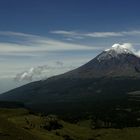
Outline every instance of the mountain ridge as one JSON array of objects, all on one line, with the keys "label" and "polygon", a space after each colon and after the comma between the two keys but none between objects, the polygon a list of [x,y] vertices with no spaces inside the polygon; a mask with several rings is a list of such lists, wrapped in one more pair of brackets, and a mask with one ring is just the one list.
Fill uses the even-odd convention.
[{"label": "mountain ridge", "polygon": [[[16,101],[25,103],[26,106],[36,109],[49,110],[44,104],[48,104],[47,105],[55,103],[61,103],[60,109],[63,109],[66,103],[70,102],[79,106],[83,102],[87,103],[89,102],[94,103],[99,101],[104,102],[114,100],[121,100],[128,97],[127,93],[135,91],[140,91],[140,85],[139,87],[140,77],[140,58],[134,54],[127,51],[122,51],[121,53],[117,53],[117,57],[113,55],[110,57],[109,50],[104,51],[93,59],[84,65],[76,69],[66,73],[48,78],[47,80],[43,80],[31,83],[10,91],[1,95],[0,96],[0,100]],[[107,53],[106,58],[100,61],[98,59],[103,53]],[[60,105],[55,105],[55,109]],[[125,50],[127,48],[122,48]]]},{"label": "mountain ridge", "polygon": [[[130,76],[139,76],[140,66],[140,58],[131,51],[128,49],[118,44],[116,44],[111,47],[111,48],[104,51],[98,55],[90,61],[84,65],[76,69],[69,72],[67,72],[63,74],[60,75],[63,76],[67,74],[70,76],[74,76],[75,79],[79,74],[82,75],[83,79],[85,77],[87,78],[83,73],[86,73],[84,74],[88,75],[88,72],[90,76],[88,78],[97,77],[102,77],[107,76],[107,75],[111,77],[116,76],[129,76],[127,73],[128,69],[129,70]],[[100,72],[101,68],[109,72],[108,73],[106,72],[103,74],[101,70]],[[126,68],[127,66],[126,72],[121,73],[123,74],[120,73],[125,70],[120,67]],[[112,71],[116,71],[116,75],[114,72],[114,76],[111,72]],[[119,71],[119,74],[117,74],[117,71]],[[118,68],[119,65],[120,71]],[[131,74],[130,72],[131,70]],[[112,70],[109,70],[110,69]]]}]

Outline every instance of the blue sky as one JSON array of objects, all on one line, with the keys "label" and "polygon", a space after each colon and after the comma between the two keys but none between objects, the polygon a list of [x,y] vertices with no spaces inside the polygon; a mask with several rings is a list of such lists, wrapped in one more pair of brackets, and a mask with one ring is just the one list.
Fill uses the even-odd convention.
[{"label": "blue sky", "polygon": [[138,0],[23,0],[0,0],[0,9],[1,25],[0,30],[13,30],[19,32],[23,32],[36,34],[43,35],[47,35],[49,30],[66,30],[91,31],[112,31],[132,30],[139,27],[140,22],[139,18],[140,8],[139,9],[140,1]]},{"label": "blue sky", "polygon": [[[140,14],[140,0],[1,0],[0,3],[0,65],[1,69],[0,74],[0,92],[3,92],[29,82],[65,72],[75,68],[85,63],[96,56],[99,53],[105,49],[111,47],[115,43],[127,43],[132,44],[136,51],[140,50]],[[25,75],[24,79],[17,77]],[[31,73],[35,71],[35,75]],[[27,77],[28,73],[30,77]]]}]

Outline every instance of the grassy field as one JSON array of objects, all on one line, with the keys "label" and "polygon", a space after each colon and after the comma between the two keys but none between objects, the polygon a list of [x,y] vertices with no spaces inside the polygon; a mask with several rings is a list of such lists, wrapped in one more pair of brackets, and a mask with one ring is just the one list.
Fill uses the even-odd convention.
[{"label": "grassy field", "polygon": [[24,109],[0,109],[0,140],[139,140],[140,138],[140,128],[134,128],[114,129],[91,129],[91,120],[87,120],[79,121],[78,123],[74,124],[62,121],[55,116],[51,115],[47,116],[43,116],[39,114],[37,115],[30,113],[28,110]]}]

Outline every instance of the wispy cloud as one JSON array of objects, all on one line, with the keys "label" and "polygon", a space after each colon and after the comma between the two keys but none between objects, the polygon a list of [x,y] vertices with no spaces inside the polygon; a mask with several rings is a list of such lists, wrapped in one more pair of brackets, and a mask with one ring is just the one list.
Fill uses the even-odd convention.
[{"label": "wispy cloud", "polygon": [[67,31],[61,30],[57,30],[55,31],[50,31],[50,33],[57,34],[68,35],[72,36],[70,35],[77,35],[79,34],[73,31]]},{"label": "wispy cloud", "polygon": [[66,37],[77,38],[77,39],[79,38],[83,39],[81,38],[88,38],[86,37],[95,38],[104,38],[115,37],[130,36],[140,35],[140,31],[138,30],[127,31],[115,32],[82,32],[70,31],[60,30],[56,30],[54,31],[50,31],[50,33],[55,34],[62,35]]},{"label": "wispy cloud", "polygon": [[[63,41],[52,39],[45,37],[29,34],[15,32],[5,31],[7,32],[1,31],[0,32],[0,36],[9,36],[13,37],[15,36],[20,38],[15,43],[0,42],[0,53],[15,53],[22,52],[24,53],[29,52],[33,52],[56,51],[62,51],[79,50],[97,50],[102,49],[96,46],[82,45],[74,43],[71,43]],[[19,43],[21,38],[21,40],[22,43]],[[22,42],[23,38],[24,40],[24,42]]]},{"label": "wispy cloud", "polygon": [[[18,41],[14,43],[0,42],[0,53],[4,55],[5,54],[13,54],[17,55],[20,54],[24,55],[29,54],[33,55],[35,53],[41,52],[60,51],[71,51],[75,50],[79,51],[84,50],[93,50],[97,51],[106,49],[107,46],[104,45],[99,47],[100,46],[83,45],[76,43],[68,42],[68,41],[64,41],[53,39],[47,37],[30,34],[18,32],[6,31],[0,31],[0,36],[9,36],[13,38],[16,37],[18,37]],[[85,33],[81,33],[74,31],[70,31],[58,30],[56,31],[51,31],[51,33],[55,34],[59,34],[67,36],[67,39],[69,36],[69,41],[72,40],[71,36],[73,36],[76,38],[83,38],[87,37],[94,38],[101,38],[112,37],[116,37],[133,36],[140,35],[140,31],[138,30],[115,32],[97,32]],[[20,42],[20,38],[22,43],[18,43]]]},{"label": "wispy cloud", "polygon": [[123,36],[123,34],[118,32],[92,32],[94,33],[89,33],[83,34],[84,36],[89,37],[101,38],[112,37],[118,37]]},{"label": "wispy cloud", "polygon": [[40,37],[37,35],[28,34],[19,32],[5,31],[0,31],[0,36],[11,36],[24,37],[31,38]]},{"label": "wispy cloud", "polygon": [[[75,52],[83,52],[81,53],[88,52],[96,52],[96,50],[103,50],[104,48],[96,46],[84,45],[79,44],[75,43],[70,43],[70,42],[53,39],[47,37],[34,35],[30,34],[20,33],[21,32],[0,31],[0,37],[5,37],[7,41],[3,42],[0,41],[0,57],[1,65],[0,63],[1,69],[0,76],[5,78],[8,77],[12,77],[16,74],[14,73],[19,73],[19,71],[27,73],[29,72],[25,70],[31,67],[36,68],[38,64],[39,65],[42,65],[41,66],[46,64],[50,66],[53,62],[53,61],[56,61],[55,66],[57,64],[57,68],[51,66],[49,71],[47,71],[47,76],[49,76],[60,73],[65,72],[71,69],[74,65],[78,67],[81,62],[81,56],[79,59],[79,56],[72,53]],[[65,60],[67,65],[68,65],[66,68],[64,65],[63,70],[59,68],[63,66],[62,60]],[[29,74],[31,75],[24,74],[26,80],[26,78],[32,79],[32,73]],[[88,58],[83,57],[83,62],[85,62],[90,59]],[[12,39],[15,39],[14,43],[10,40],[10,41],[7,39],[9,36],[11,40]],[[62,61],[57,61],[56,60],[60,59]],[[67,51],[69,55],[67,57]],[[62,54],[61,56],[59,55]]]},{"label": "wispy cloud", "polygon": [[100,38],[107,37],[116,37],[129,36],[133,35],[131,36],[135,35],[134,36],[136,35],[140,35],[140,31],[132,30],[133,31],[128,31],[114,32],[100,32],[86,33],[85,36],[94,37],[102,37]]},{"label": "wispy cloud", "polygon": [[82,39],[86,38],[85,37],[84,34],[74,31],[70,31],[60,30],[56,30],[54,31],[50,31],[51,34],[55,34],[64,36],[65,38],[65,40],[72,41],[75,39],[79,39],[77,40]]}]

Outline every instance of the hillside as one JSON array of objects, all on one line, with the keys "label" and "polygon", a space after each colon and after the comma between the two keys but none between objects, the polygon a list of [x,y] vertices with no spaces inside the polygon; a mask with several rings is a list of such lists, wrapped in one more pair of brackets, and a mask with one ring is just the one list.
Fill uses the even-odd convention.
[{"label": "hillside", "polygon": [[114,129],[113,128],[107,129],[95,129],[91,127],[92,123],[91,119],[86,120],[82,120],[76,123],[73,123],[65,122],[59,119],[55,116],[54,115],[44,116],[38,114],[33,114],[27,110],[23,109],[10,109],[2,108],[4,109],[0,109],[0,138],[2,140],[119,140],[138,140],[140,139],[139,128],[134,128]]}]

